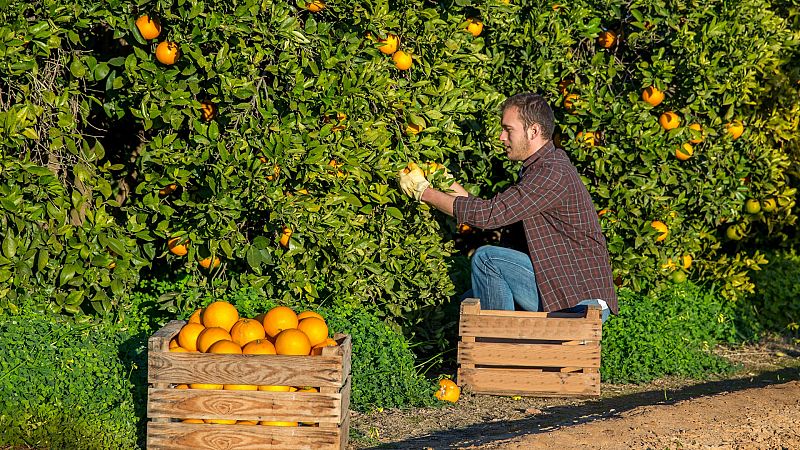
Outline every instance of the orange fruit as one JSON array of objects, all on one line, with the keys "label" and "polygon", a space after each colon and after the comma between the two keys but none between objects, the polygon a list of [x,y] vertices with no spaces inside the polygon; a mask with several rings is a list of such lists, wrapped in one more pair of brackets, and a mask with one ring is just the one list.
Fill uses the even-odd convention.
[{"label": "orange fruit", "polygon": [[226,384],[224,385],[223,386],[223,390],[240,390],[253,391],[258,390],[258,386],[254,385],[236,384]]},{"label": "orange fruit", "polygon": [[676,158],[682,161],[688,160],[692,156],[693,152],[693,146],[689,143],[685,143],[679,147],[675,150],[675,154]]},{"label": "orange fruit", "polygon": [[453,402],[454,403],[458,401],[460,394],[461,389],[456,384],[456,383],[449,379],[443,379],[439,381],[439,389],[436,391],[435,396],[438,400]]},{"label": "orange fruit", "polygon": [[702,126],[698,123],[693,123],[688,126],[689,130],[693,130],[697,133],[690,132],[690,136],[694,136],[688,141],[693,144],[697,144],[703,141],[704,139],[702,132]]},{"label": "orange fruit", "polygon": [[413,64],[413,60],[411,56],[407,53],[401,50],[396,52],[392,55],[392,59],[397,69],[402,70],[408,70]]},{"label": "orange fruit", "polygon": [[642,97],[643,101],[644,101],[652,106],[656,106],[660,104],[664,99],[664,93],[654,86],[648,86],[642,93]]},{"label": "orange fruit", "polygon": [[179,347],[170,348],[169,351],[172,352],[188,352],[190,351],[182,347],[178,346]]},{"label": "orange fruit", "polygon": [[281,246],[285,248],[288,248],[290,239],[292,234],[292,229],[288,227],[284,227],[279,241]]},{"label": "orange fruit", "polygon": [[140,33],[145,40],[149,40],[158,37],[161,31],[161,26],[159,21],[156,17],[151,18],[145,14],[136,19],[135,24]]},{"label": "orange fruit", "polygon": [[744,130],[743,124],[740,120],[736,120],[725,125],[726,131],[731,135],[734,140],[739,138],[742,134]]},{"label": "orange fruit", "polygon": [[221,340],[216,342],[208,349],[208,353],[225,354],[242,354],[242,349],[239,345],[234,342],[230,340]]},{"label": "orange fruit", "polygon": [[188,242],[181,240],[183,239],[178,237],[174,237],[168,240],[168,248],[170,252],[178,256],[185,256],[188,252],[187,246]]},{"label": "orange fruit", "polygon": [[325,320],[323,316],[320,314],[316,312],[309,310],[307,310],[302,312],[297,315],[298,320],[302,320],[309,317],[315,317],[320,319]]},{"label": "orange fruit", "polygon": [[604,31],[600,33],[597,39],[599,45],[604,48],[609,48],[613,46],[616,41],[616,33],[612,31],[608,30],[609,31]]},{"label": "orange fruit", "polygon": [[745,205],[745,211],[749,214],[757,214],[762,210],[760,202],[756,199],[750,199],[746,200]]},{"label": "orange fruit", "polygon": [[669,233],[668,228],[663,222],[656,220],[651,222],[651,226],[655,229],[660,233],[656,239],[656,243],[662,241],[666,239]]},{"label": "orange fruit", "polygon": [[216,301],[205,307],[202,316],[202,322],[205,327],[219,327],[224,329],[229,332],[233,326],[239,319],[239,313],[235,306],[228,302],[224,301]]},{"label": "orange fruit", "polygon": [[257,339],[259,340],[252,341],[246,344],[243,348],[242,354],[276,354],[275,347],[271,342],[266,339]]},{"label": "orange fruit", "polygon": [[[277,179],[280,173],[280,166],[278,165],[274,165],[273,170],[273,174],[271,175],[266,175],[266,180],[271,181]],[[266,158],[259,158],[263,161],[261,162],[266,162]]]},{"label": "orange fruit", "polygon": [[185,423],[189,423],[200,424],[205,423],[203,419],[184,419],[180,422]]},{"label": "orange fruit", "polygon": [[390,55],[394,54],[397,50],[399,46],[399,38],[395,35],[389,33],[385,39],[379,39],[378,42],[382,44],[379,49],[382,53]]},{"label": "orange fruit", "polygon": [[208,101],[202,101],[201,104],[201,118],[205,121],[209,121],[213,119],[216,115],[216,106],[212,102]]},{"label": "orange fruit", "polygon": [[566,96],[564,100],[564,106],[569,113],[574,114],[576,111],[575,106],[575,102],[579,100],[580,96],[577,94],[571,93]]},{"label": "orange fruit", "polygon": [[467,22],[466,30],[475,37],[478,37],[481,33],[483,29],[483,25],[482,21],[476,19],[470,18]]},{"label": "orange fruit", "polygon": [[189,385],[187,384],[179,384],[175,386],[175,389],[189,389]]},{"label": "orange fruit", "polygon": [[317,388],[313,387],[306,387],[297,390],[299,391],[296,392],[313,393],[317,393],[319,392]]},{"label": "orange fruit", "polygon": [[777,208],[777,204],[775,199],[773,198],[768,198],[763,201],[763,205],[762,205],[764,213],[765,212],[774,212]]},{"label": "orange fruit", "polygon": [[688,269],[691,267],[693,260],[691,256],[687,254],[682,256],[681,261],[683,269]]},{"label": "orange fruit", "polygon": [[156,56],[157,60],[163,64],[168,65],[173,65],[178,59],[180,55],[180,51],[177,44],[171,41],[163,41],[159,43],[156,49]]},{"label": "orange fruit", "polygon": [[235,423],[238,425],[258,425],[258,421],[248,420],[239,420]]},{"label": "orange fruit", "polygon": [[667,130],[671,130],[678,127],[680,124],[680,119],[678,115],[671,111],[669,111],[662,114],[659,119],[659,123],[663,129]]},{"label": "orange fruit", "polygon": [[189,384],[189,388],[191,389],[212,390],[221,390],[224,386],[221,384],[197,383],[192,383],[194,384]]},{"label": "orange fruit", "polygon": [[579,143],[585,144],[589,146],[595,146],[596,138],[596,134],[593,132],[579,132],[576,137]]},{"label": "orange fruit", "polygon": [[564,79],[558,82],[558,90],[563,94],[561,95],[565,95],[570,85],[574,83],[574,80],[570,79]]},{"label": "orange fruit", "polygon": [[237,420],[233,419],[204,419],[205,424],[206,423],[213,424],[236,424]]},{"label": "orange fruit", "polygon": [[264,318],[263,324],[267,335],[271,337],[275,337],[282,331],[289,329],[296,329],[299,322],[296,313],[291,308],[284,306],[277,306],[268,311]]},{"label": "orange fruit", "polygon": [[314,317],[310,317],[300,320],[297,326],[297,329],[304,332],[308,338],[309,342],[312,347],[322,343],[328,338],[328,328],[324,320]]},{"label": "orange fruit", "polygon": [[279,421],[260,421],[259,424],[262,425],[274,426],[289,427],[296,427],[298,426],[298,422]]},{"label": "orange fruit", "polygon": [[177,189],[177,185],[173,183],[172,183],[159,190],[159,194],[162,196],[165,196],[170,194],[176,190]]},{"label": "orange fruit", "polygon": [[253,341],[265,338],[266,334],[262,323],[249,318],[240,318],[233,326],[230,332],[232,340],[243,347],[247,344]]},{"label": "orange fruit", "polygon": [[321,355],[322,353],[322,349],[325,347],[333,346],[337,346],[338,344],[334,339],[330,338],[326,338],[326,340],[321,343],[316,345],[312,347],[310,354],[313,355]]},{"label": "orange fruit", "polygon": [[174,338],[170,340],[169,345],[169,349],[171,349],[179,347],[180,345],[177,340],[177,338]]},{"label": "orange fruit", "polygon": [[202,311],[203,313],[203,308],[198,308],[198,309],[194,311],[190,317],[188,319],[188,323],[195,323],[202,324],[201,317]]},{"label": "orange fruit", "polygon": [[197,351],[197,342],[199,334],[206,328],[202,324],[192,323],[188,323],[182,327],[178,335],[178,341],[181,347],[190,351]]},{"label": "orange fruit", "polygon": [[[211,257],[207,257],[199,260],[199,264],[202,268],[207,269],[209,269],[212,265],[212,261]],[[213,261],[213,267],[216,268],[220,266],[221,262],[220,258],[214,256]]]},{"label": "orange fruit", "polygon": [[471,226],[470,226],[467,224],[463,223],[458,225],[458,231],[460,234],[464,234],[468,233],[472,231]]},{"label": "orange fruit", "polygon": [[197,339],[197,347],[200,352],[208,352],[211,346],[218,341],[227,340],[231,340],[231,337],[228,331],[220,327],[206,327],[199,335]]},{"label": "orange fruit", "polygon": [[310,355],[311,345],[308,337],[303,331],[296,329],[287,329],[280,332],[277,336],[275,342],[276,353],[279,355]]},{"label": "orange fruit", "polygon": [[325,4],[321,1],[319,0],[315,0],[311,2],[306,4],[306,9],[313,13],[319,12],[320,11],[325,8]]},{"label": "orange fruit", "polygon": [[281,392],[288,392],[291,390],[290,386],[270,385],[262,385],[257,387],[259,391]]}]

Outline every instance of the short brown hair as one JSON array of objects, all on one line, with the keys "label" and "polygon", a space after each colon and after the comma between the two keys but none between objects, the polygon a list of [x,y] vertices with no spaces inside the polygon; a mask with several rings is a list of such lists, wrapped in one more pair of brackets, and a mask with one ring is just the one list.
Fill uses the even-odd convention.
[{"label": "short brown hair", "polygon": [[526,130],[530,126],[535,123],[541,126],[543,137],[548,140],[552,139],[555,124],[554,113],[544,98],[538,94],[530,93],[519,93],[508,98],[501,104],[501,113],[503,113],[509,108],[514,107],[518,108],[520,118]]}]

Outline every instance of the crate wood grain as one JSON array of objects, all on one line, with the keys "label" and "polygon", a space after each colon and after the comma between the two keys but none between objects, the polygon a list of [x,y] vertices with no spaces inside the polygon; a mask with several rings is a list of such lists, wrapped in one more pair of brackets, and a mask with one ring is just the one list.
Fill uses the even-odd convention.
[{"label": "crate wood grain", "polygon": [[473,298],[462,301],[459,328],[460,341],[458,347],[458,384],[475,393],[536,396],[600,396],[600,343],[602,336],[601,310],[599,306],[590,306],[586,313],[559,313],[481,310],[479,300]]},{"label": "crate wood grain", "polygon": [[[169,352],[169,341],[176,336],[185,322],[173,320],[152,336],[148,343],[148,379],[149,383],[147,413],[150,420],[147,431],[147,449],[344,449],[347,445],[349,430],[351,347],[351,336],[338,334],[334,338],[339,346],[323,348],[320,356],[238,355]],[[279,385],[316,387],[320,392],[286,392],[230,390],[175,389],[174,384],[216,384]],[[302,423],[298,428],[263,425],[182,423],[186,419],[232,419],[246,421],[281,421]]]}]

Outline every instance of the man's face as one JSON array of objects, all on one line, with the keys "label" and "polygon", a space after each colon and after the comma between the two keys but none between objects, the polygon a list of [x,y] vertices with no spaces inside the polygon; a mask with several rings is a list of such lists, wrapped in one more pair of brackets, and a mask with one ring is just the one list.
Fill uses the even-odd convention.
[{"label": "man's face", "polygon": [[535,150],[529,137],[528,132],[525,128],[519,116],[519,110],[515,107],[509,107],[504,111],[501,123],[502,131],[500,135],[500,140],[504,145],[508,158],[513,161],[523,161],[533,154]]}]

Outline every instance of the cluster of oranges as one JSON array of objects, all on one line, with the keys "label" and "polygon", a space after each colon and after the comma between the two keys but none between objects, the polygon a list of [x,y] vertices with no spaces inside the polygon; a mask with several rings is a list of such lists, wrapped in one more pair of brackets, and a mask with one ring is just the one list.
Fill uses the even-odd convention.
[{"label": "cluster of oranges", "polygon": [[[314,311],[306,311],[296,314],[290,307],[278,306],[252,319],[240,317],[236,306],[224,301],[217,301],[194,312],[175,338],[169,342],[169,352],[194,352],[224,354],[244,354],[313,356],[321,354],[324,347],[339,345],[329,336],[329,329],[323,317]],[[319,392],[313,387],[265,385],[220,384],[193,383],[175,385],[177,389],[237,390],[287,392]],[[257,424],[279,426],[297,426],[297,422],[257,421],[238,421],[230,419],[183,419],[185,423]]]},{"label": "cluster of oranges", "polygon": [[[693,123],[688,126],[691,134],[689,140],[676,148],[675,157],[682,161],[688,160],[693,154],[695,145],[703,142],[705,137],[702,127],[699,123]],[[574,82],[570,80],[562,80],[559,84],[559,89],[564,97],[563,107],[571,114],[577,114],[576,102],[581,99],[577,93],[568,93],[568,87]],[[644,102],[653,107],[660,105],[665,98],[665,94],[658,87],[650,85],[642,91],[641,97]],[[681,117],[675,112],[670,110],[661,114],[658,121],[661,127],[667,131],[678,128],[681,123]],[[618,43],[618,36],[612,30],[604,30],[598,35],[597,42],[599,46],[605,49],[609,49]],[[735,120],[725,124],[725,130],[734,140],[739,138],[744,131],[744,124],[739,120]],[[577,136],[578,142],[589,146],[595,145],[598,134],[594,132],[580,132]]]},{"label": "cluster of oranges", "polygon": [[[146,40],[151,40],[157,38],[160,34],[162,30],[160,22],[157,18],[145,14],[136,19],[135,24],[141,35]],[[177,44],[172,41],[166,40],[161,42],[157,45],[155,54],[158,61],[166,65],[173,65],[180,58],[180,51]]]},{"label": "cluster of oranges", "polygon": [[[676,158],[682,161],[688,160],[693,154],[694,149],[693,145],[701,143],[705,138],[702,127],[699,123],[693,123],[688,126],[691,136],[689,140],[678,147],[675,151]],[[659,105],[665,98],[665,93],[655,86],[649,86],[642,91],[642,100],[646,103],[654,107]],[[681,123],[681,118],[675,111],[666,111],[659,116],[659,123],[662,128],[667,131],[675,129],[679,127]],[[744,127],[741,121],[735,120],[724,125],[726,132],[731,135],[732,139],[738,139],[744,131]]]}]

